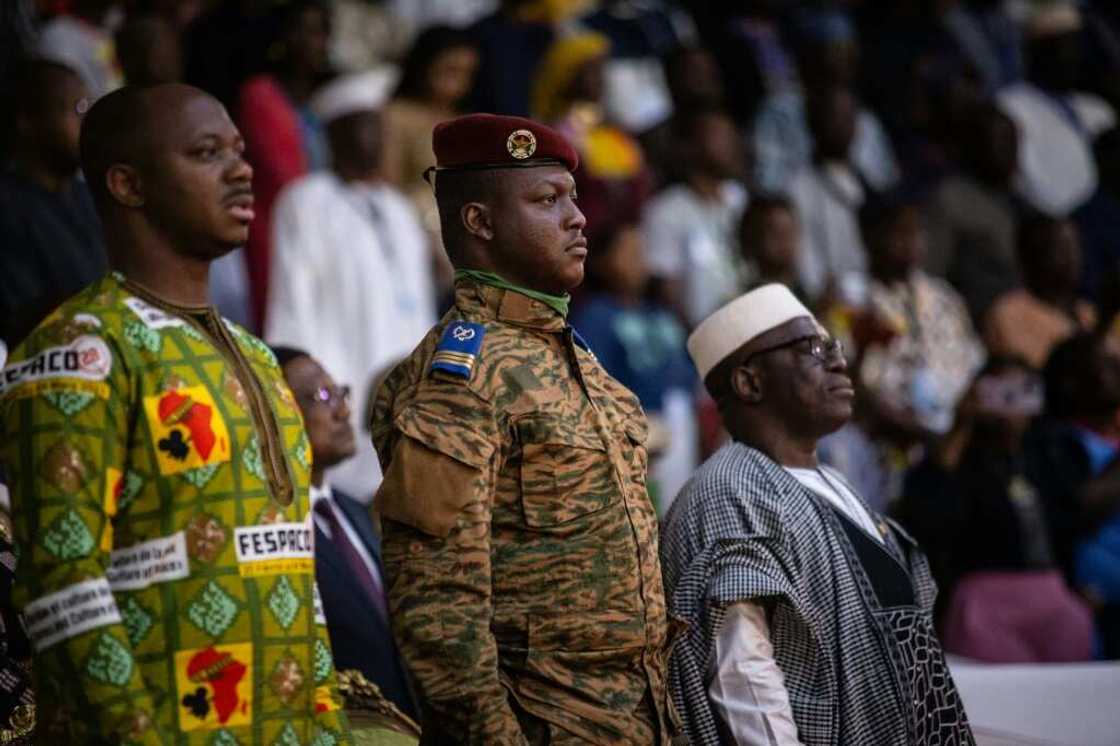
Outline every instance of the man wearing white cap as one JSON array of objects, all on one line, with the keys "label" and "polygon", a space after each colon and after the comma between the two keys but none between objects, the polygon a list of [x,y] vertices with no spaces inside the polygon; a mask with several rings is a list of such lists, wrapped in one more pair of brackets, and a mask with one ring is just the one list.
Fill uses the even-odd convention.
[{"label": "man wearing white cap", "polygon": [[851,416],[854,393],[841,348],[785,286],[772,283],[742,296],[703,321],[689,339],[688,348],[733,440],[704,464],[673,503],[662,529],[662,565],[671,614],[687,621],[688,630],[674,649],[670,663],[670,687],[691,744],[831,744],[922,745],[974,743],[967,720],[935,634],[931,612],[936,591],[925,558],[911,538],[893,522],[871,512],[840,473],[817,463],[817,441],[842,426]]},{"label": "man wearing white cap", "polygon": [[[436,320],[427,240],[411,203],[380,177],[382,142],[381,109],[395,81],[395,73],[381,69],[337,78],[312,99],[311,106],[326,127],[333,159],[333,168],[305,176],[288,187],[276,202],[273,220],[273,257],[264,337],[270,344],[305,349],[354,393],[351,421],[358,433],[366,431],[365,414],[372,380],[413,349]],[[358,437],[358,454],[327,473],[330,484],[362,502],[369,502],[380,480],[380,468],[369,437]]]}]

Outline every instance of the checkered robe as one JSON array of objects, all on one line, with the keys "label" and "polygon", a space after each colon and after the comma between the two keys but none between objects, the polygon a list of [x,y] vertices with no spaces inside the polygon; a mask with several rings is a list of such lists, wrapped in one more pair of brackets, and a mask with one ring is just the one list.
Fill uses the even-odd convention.
[{"label": "checkered robe", "polygon": [[923,746],[975,743],[933,627],[931,613],[936,593],[926,560],[914,542],[897,524],[874,515],[884,534],[886,547],[911,577],[916,605],[882,608],[835,510],[821,497],[806,489],[769,457],[742,444],[731,443],[704,464],[672,505],[662,528],[662,564],[671,615],[686,620],[689,628],[674,648],[670,663],[670,689],[692,745],[733,743],[708,698],[709,672],[714,655],[714,641],[729,603],[764,598],[771,609],[771,633],[776,661],[782,669],[800,739],[804,744],[919,744]]}]

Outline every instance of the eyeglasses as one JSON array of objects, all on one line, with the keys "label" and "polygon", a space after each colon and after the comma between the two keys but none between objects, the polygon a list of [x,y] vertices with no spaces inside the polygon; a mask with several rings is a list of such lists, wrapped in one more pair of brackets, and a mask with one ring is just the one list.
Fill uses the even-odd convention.
[{"label": "eyeglasses", "polygon": [[817,335],[807,335],[753,352],[743,360],[742,365],[748,364],[752,358],[764,354],[795,346],[805,342],[809,343],[808,354],[823,364],[827,364],[833,357],[843,359],[844,355],[844,347],[842,341],[836,338],[827,339]]},{"label": "eyeglasses", "polygon": [[313,392],[302,397],[309,403],[324,405],[330,407],[336,407],[343,403],[349,403],[350,397],[350,387],[345,385],[340,387],[319,387]]}]

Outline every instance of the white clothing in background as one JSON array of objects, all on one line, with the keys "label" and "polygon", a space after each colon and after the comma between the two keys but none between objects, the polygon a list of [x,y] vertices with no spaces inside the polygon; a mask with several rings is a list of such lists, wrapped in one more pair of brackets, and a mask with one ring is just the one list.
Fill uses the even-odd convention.
[{"label": "white clothing in background", "polygon": [[725,181],[721,186],[719,200],[706,200],[687,185],[680,184],[668,187],[651,200],[645,210],[643,228],[646,256],[652,276],[682,282],[683,305],[690,327],[694,327],[718,308],[738,295],[740,291],[737,252],[737,230],[739,221],[747,203],[747,191],[736,181]]},{"label": "white clothing in background", "polygon": [[862,305],[867,289],[867,260],[858,221],[858,213],[865,200],[865,190],[853,170],[845,164],[830,163],[803,168],[794,178],[790,188],[790,197],[795,204],[802,227],[801,251],[798,260],[799,281],[811,300],[819,299],[831,280],[844,301],[857,305]]},{"label": "white clothing in background", "polygon": [[649,462],[649,477],[657,486],[658,499],[656,506],[660,516],[664,515],[677,495],[692,476],[700,462],[699,445],[699,429],[696,416],[695,399],[692,392],[680,389],[669,389],[664,396],[661,417],[670,434],[668,447]]},{"label": "white clothing in background", "polygon": [[715,644],[715,658],[708,691],[713,707],[738,746],[799,746],[798,734],[782,672],[775,661],[765,609],[756,602],[739,602],[727,607]]},{"label": "white clothing in background", "polygon": [[299,179],[283,191],[275,204],[273,220],[273,253],[265,338],[270,344],[297,347],[310,353],[339,384],[352,387],[351,409],[358,449],[357,456],[328,471],[328,480],[356,499],[368,503],[381,480],[380,466],[368,435],[367,413],[371,381],[413,350],[436,320],[427,240],[411,204],[390,185],[346,185],[331,172],[318,172]]},{"label": "white clothing in background", "polygon": [[1098,176],[1091,145],[1097,135],[1115,125],[1117,116],[1111,106],[1095,95],[1077,92],[1058,98],[1049,95],[1030,83],[1023,82],[1010,86],[997,94],[997,101],[1001,109],[1014,121],[1019,131],[1019,177],[1017,187],[1022,197],[1039,211],[1055,217],[1064,217],[1085,203],[1096,190]]}]

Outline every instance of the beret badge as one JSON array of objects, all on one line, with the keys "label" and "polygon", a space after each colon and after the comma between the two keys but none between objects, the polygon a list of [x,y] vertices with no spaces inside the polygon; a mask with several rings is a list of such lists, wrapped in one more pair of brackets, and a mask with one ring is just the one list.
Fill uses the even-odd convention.
[{"label": "beret badge", "polygon": [[507,150],[512,157],[519,160],[529,159],[536,152],[537,142],[535,135],[530,131],[526,129],[519,129],[512,132],[508,137],[506,143]]}]

